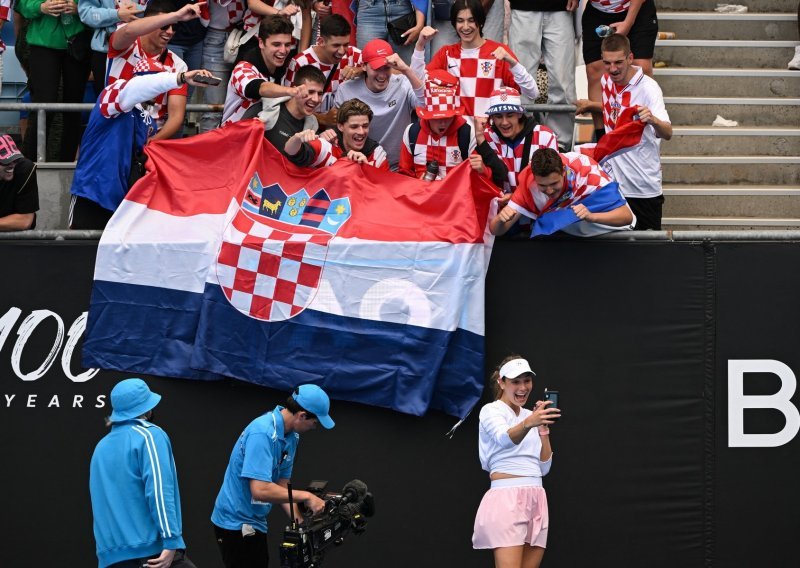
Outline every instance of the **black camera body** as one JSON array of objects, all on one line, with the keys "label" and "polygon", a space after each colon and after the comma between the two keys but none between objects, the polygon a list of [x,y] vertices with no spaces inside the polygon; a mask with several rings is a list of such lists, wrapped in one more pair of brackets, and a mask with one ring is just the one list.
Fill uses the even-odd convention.
[{"label": "black camera body", "polygon": [[316,568],[321,566],[324,555],[331,546],[340,545],[348,533],[361,534],[366,528],[367,518],[374,514],[374,499],[364,483],[354,480],[345,485],[341,493],[325,493],[326,481],[313,481],[308,489],[325,501],[325,508],[322,513],[305,521],[302,525],[292,524],[285,528],[283,541],[280,546],[280,568]]}]

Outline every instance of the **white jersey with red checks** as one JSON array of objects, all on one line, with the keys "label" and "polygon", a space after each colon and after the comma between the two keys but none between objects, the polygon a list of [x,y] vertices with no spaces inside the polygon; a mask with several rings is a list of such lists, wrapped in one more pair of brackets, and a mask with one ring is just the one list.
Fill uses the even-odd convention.
[{"label": "white jersey with red checks", "polygon": [[607,13],[620,13],[628,10],[630,6],[630,0],[591,0],[591,5],[599,11]]},{"label": "white jersey with red checks", "polygon": [[[508,46],[487,39],[480,48],[470,49],[463,49],[460,43],[443,46],[433,57],[427,66],[427,70],[441,69],[451,74],[459,79],[459,94],[465,118],[471,119],[476,116],[485,116],[491,94],[495,90],[503,86],[511,87],[519,90],[522,94],[531,99],[538,98],[538,89],[535,80],[523,65],[518,63],[512,67],[505,61],[499,61],[491,54],[498,48],[504,48],[512,57],[517,58]],[[424,64],[424,52],[415,49],[412,59],[412,70],[423,80],[426,68]]]},{"label": "white jersey with red checks", "polygon": [[[120,79],[104,88],[98,98],[97,104],[100,114],[105,118],[112,118],[132,110],[136,105],[150,100],[160,93],[165,92],[177,86],[178,75],[174,73],[156,73],[148,75],[137,76],[131,79]],[[143,115],[145,122],[149,121],[149,115]]]},{"label": "white jersey with red checks", "polygon": [[[513,193],[518,184],[518,177],[522,168],[522,161],[525,144],[523,138],[517,146],[512,147],[491,128],[487,128],[484,132],[485,140],[508,168],[508,178],[503,187],[503,193]],[[556,134],[548,126],[536,125],[530,134],[531,140],[528,163],[534,152],[541,148],[549,148],[558,151],[558,147]]]},{"label": "white jersey with red checks", "polygon": [[[177,73],[186,72],[188,68],[184,61],[168,49],[164,54],[147,54],[141,44],[141,38],[137,38],[128,48],[121,50],[114,49],[113,44],[114,33],[109,38],[108,56],[109,60],[106,84],[109,85],[119,79],[131,79],[134,75],[134,68],[141,59],[146,58],[157,60],[163,66],[166,71]],[[160,95],[154,98],[154,104],[149,107],[148,112],[157,122],[159,129],[163,126],[167,116],[167,101],[169,95],[177,95],[187,97],[189,87],[185,84]]]},{"label": "white jersey with red checks", "polygon": [[[608,159],[603,165],[620,184],[623,195],[627,197],[640,198],[656,197],[662,194],[662,175],[660,157],[660,147],[661,141],[652,125],[648,125],[644,130],[639,144],[631,150]],[[644,74],[641,68],[633,66],[636,72],[627,85],[621,88],[612,82],[608,74],[602,74],[601,83],[603,106],[603,119],[606,132],[613,130],[619,115],[628,107],[646,106],[657,119],[670,123],[660,86],[656,81]]]},{"label": "white jersey with red checks", "polygon": [[[334,94],[342,81],[340,77],[341,71],[344,67],[361,65],[362,61],[361,50],[349,45],[345,56],[341,59],[325,89],[322,99],[318,108],[319,112],[326,112],[334,107]],[[313,45],[289,61],[284,79],[284,85],[291,86],[296,72],[301,66],[312,65],[320,69],[327,79],[333,68],[333,64],[324,63],[318,58]]]},{"label": "white jersey with red checks", "polygon": [[272,78],[267,77],[260,73],[258,69],[251,63],[247,61],[240,61],[233,69],[228,85],[221,124],[223,125],[241,120],[246,111],[252,106],[261,100],[260,98],[250,99],[245,95],[245,90],[250,82],[254,80],[261,80],[275,82]]},{"label": "white jersey with red checks", "polygon": [[[328,167],[343,157],[346,157],[343,151],[339,145],[335,145],[325,140],[318,138],[308,143],[315,155],[314,161],[308,167]],[[368,165],[384,170],[389,171],[389,165],[385,151],[379,144],[366,156]]]},{"label": "white jersey with red checks", "polygon": [[520,177],[520,184],[512,195],[509,205],[512,209],[534,220],[548,211],[566,208],[577,203],[598,189],[613,181],[594,160],[583,154],[571,152],[559,154],[564,166],[564,191],[558,196],[551,198],[539,190],[534,177],[530,169],[526,169]]},{"label": "white jersey with red checks", "polygon": [[[461,117],[456,117],[448,130],[440,137],[435,136],[428,128],[425,120],[420,121],[420,126],[415,144],[413,157],[411,153],[410,134],[413,125],[408,126],[404,132],[401,150],[399,172],[405,175],[420,178],[426,171],[427,163],[436,159],[439,165],[439,179],[443,179],[451,169],[462,163],[475,149],[476,144],[472,125],[468,123]],[[463,157],[459,143],[459,130],[462,126],[469,129],[469,145],[467,155]]]}]

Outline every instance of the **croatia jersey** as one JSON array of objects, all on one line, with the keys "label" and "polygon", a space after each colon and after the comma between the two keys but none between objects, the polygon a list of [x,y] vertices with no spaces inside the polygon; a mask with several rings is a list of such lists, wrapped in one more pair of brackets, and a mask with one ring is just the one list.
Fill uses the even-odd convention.
[{"label": "croatia jersey", "polygon": [[630,0],[591,0],[591,5],[599,11],[607,13],[618,13],[627,11],[630,6]]},{"label": "croatia jersey", "polygon": [[359,66],[362,62],[361,50],[349,45],[346,53],[334,70],[332,64],[323,63],[316,54],[313,45],[289,61],[283,85],[291,86],[296,72],[301,66],[312,65],[320,69],[327,79],[332,70],[333,74],[325,89],[319,108],[319,112],[326,112],[334,107],[334,94],[341,82],[340,76],[342,68],[349,66]]},{"label": "croatia jersey", "polygon": [[[417,131],[413,125],[409,125],[404,132],[400,156],[399,173],[413,177],[420,178],[426,171],[427,163],[434,160],[439,164],[439,178],[443,179],[447,175],[448,171],[462,163],[475,149],[476,144],[472,126],[461,117],[457,116],[443,136],[437,137],[429,130],[426,120],[421,120]],[[417,133],[412,156],[410,136],[412,128]],[[466,155],[462,155],[462,150],[460,146],[460,138],[469,141],[466,149]]]},{"label": "croatia jersey", "polygon": [[[106,83],[110,85],[119,79],[131,79],[134,74],[134,68],[139,61],[145,58],[157,60],[163,66],[166,71],[177,73],[186,72],[188,68],[184,61],[167,48],[163,54],[148,54],[143,49],[140,38],[136,39],[129,47],[123,50],[115,50],[112,45],[114,34],[109,39],[108,56],[109,60]],[[177,95],[185,97],[188,95],[188,86],[185,84],[159,95],[154,98],[154,103],[148,107],[148,112],[157,122],[159,130],[162,127],[167,117],[167,102],[169,95]]]},{"label": "croatia jersey", "polygon": [[[640,198],[656,197],[662,194],[662,174],[660,156],[661,139],[657,137],[655,130],[651,125],[646,125],[639,143],[629,151],[610,158],[603,165],[619,183],[623,194],[627,197]],[[665,122],[670,122],[660,87],[656,81],[644,74],[641,68],[633,66],[636,72],[626,86],[618,87],[606,73],[601,78],[601,83],[604,127],[606,132],[613,131],[619,117],[626,108],[646,106],[655,118]]]},{"label": "croatia jersey", "polygon": [[[459,79],[459,94],[465,117],[485,116],[491,94],[495,90],[504,86],[513,87],[532,100],[538,97],[538,90],[535,80],[523,65],[518,63],[512,67],[507,62],[498,60],[491,54],[500,46],[516,59],[509,47],[488,39],[480,48],[463,49],[460,43],[443,46],[433,57],[427,66],[427,70],[442,69]],[[419,77],[423,79],[424,65],[423,52],[415,50],[412,59],[412,68]]]},{"label": "croatia jersey", "polygon": [[508,178],[503,187],[503,193],[513,193],[518,184],[518,177],[522,168],[522,161],[526,138],[530,135],[531,139],[528,164],[534,152],[541,148],[549,148],[558,151],[557,139],[555,134],[549,127],[537,124],[527,136],[519,140],[518,144],[512,146],[491,128],[487,128],[484,132],[485,139],[489,145],[505,164],[508,170]]},{"label": "croatia jersey", "polygon": [[[318,138],[307,143],[312,149],[315,155],[315,160],[307,167],[328,167],[343,157],[346,157],[340,146]],[[364,148],[368,153],[364,153],[367,159],[367,164],[382,170],[389,171],[389,164],[386,153],[382,147],[378,144],[373,144],[371,150]]]},{"label": "croatia jersey", "polygon": [[579,153],[570,152],[560,154],[565,171],[564,190],[559,196],[551,198],[539,190],[532,172],[530,168],[526,168],[520,177],[518,186],[511,198],[509,205],[513,210],[534,220],[546,212],[565,208],[576,204],[600,188],[612,182],[610,178],[596,162],[587,156]]}]

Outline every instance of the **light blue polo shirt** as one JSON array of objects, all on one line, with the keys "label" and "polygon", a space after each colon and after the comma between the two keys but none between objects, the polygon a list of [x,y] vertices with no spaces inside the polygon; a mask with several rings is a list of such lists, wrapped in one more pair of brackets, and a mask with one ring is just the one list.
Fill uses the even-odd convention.
[{"label": "light blue polo shirt", "polygon": [[255,501],[250,491],[249,483],[251,479],[269,482],[274,482],[291,477],[299,437],[297,433],[284,434],[284,421],[280,412],[283,407],[277,406],[274,410],[255,419],[244,430],[234,446],[225,474],[223,484],[217,497],[211,519],[216,526],[230,530],[240,530],[245,523],[262,532],[267,533],[266,518],[273,504]]}]

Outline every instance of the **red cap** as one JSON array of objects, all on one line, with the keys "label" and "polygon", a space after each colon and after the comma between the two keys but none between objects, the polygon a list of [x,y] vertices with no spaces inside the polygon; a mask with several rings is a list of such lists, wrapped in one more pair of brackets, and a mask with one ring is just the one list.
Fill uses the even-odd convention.
[{"label": "red cap", "polygon": [[380,68],[387,64],[387,57],[395,53],[394,52],[390,44],[384,40],[380,39],[373,39],[366,44],[362,50],[362,60],[370,66],[374,71]]},{"label": "red cap", "polygon": [[424,107],[417,107],[417,115],[423,119],[440,119],[447,118],[462,114],[458,89],[458,79],[446,71],[437,69],[428,72],[425,84],[425,97],[426,103]]}]

